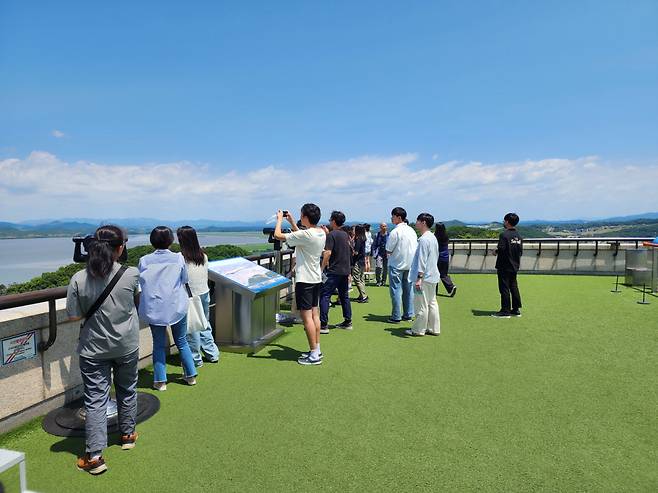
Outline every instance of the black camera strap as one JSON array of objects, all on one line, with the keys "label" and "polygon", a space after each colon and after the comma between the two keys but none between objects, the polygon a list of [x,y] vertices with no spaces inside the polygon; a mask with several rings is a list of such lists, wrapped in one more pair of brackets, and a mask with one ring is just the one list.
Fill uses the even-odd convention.
[{"label": "black camera strap", "polygon": [[128,266],[123,265],[119,270],[113,277],[109,284],[105,288],[104,290],[87,312],[85,315],[84,319],[80,326],[80,329],[83,329],[88,320],[93,316],[107,298],[115,286],[128,268]]}]

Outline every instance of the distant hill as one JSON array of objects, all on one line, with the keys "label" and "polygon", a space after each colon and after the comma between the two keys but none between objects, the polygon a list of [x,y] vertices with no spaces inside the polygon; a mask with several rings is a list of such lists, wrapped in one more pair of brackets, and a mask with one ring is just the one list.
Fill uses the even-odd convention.
[{"label": "distant hill", "polygon": [[[107,218],[103,219],[81,218],[65,218],[57,220],[27,221],[19,223],[0,222],[0,238],[26,238],[56,236],[69,236],[92,233],[100,224],[118,224],[127,229],[129,234],[148,234],[156,225],[167,225],[174,228],[184,225],[190,225],[202,233],[219,232],[258,231],[265,226],[264,221],[223,221],[204,219],[166,220],[151,218]],[[522,221],[519,228],[522,235],[527,238],[552,237],[593,237],[598,236],[607,237],[616,236],[629,237],[633,236],[654,237],[658,234],[658,213],[646,213],[621,218],[601,219],[590,221],[581,220],[563,221]],[[443,221],[447,228],[471,238],[496,236],[504,226],[499,222],[479,223],[468,223],[455,219]],[[378,230],[378,221],[369,221]],[[355,220],[348,223],[354,224]]]}]

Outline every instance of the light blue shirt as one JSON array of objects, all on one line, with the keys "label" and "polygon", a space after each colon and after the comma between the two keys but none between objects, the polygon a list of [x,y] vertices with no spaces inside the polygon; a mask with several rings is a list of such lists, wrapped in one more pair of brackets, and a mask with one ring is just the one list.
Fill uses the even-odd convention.
[{"label": "light blue shirt", "polygon": [[157,250],[153,253],[145,256],[140,259],[138,267],[140,272],[139,279],[141,290],[139,309],[139,315],[141,319],[153,325],[171,325],[177,323],[187,315],[189,303],[188,294],[184,284],[188,282],[188,274],[184,257],[179,253],[175,253],[168,250]]},{"label": "light blue shirt", "polygon": [[423,272],[423,280],[430,283],[438,283],[440,279],[438,267],[439,247],[436,237],[430,231],[426,231],[418,240],[418,246],[414,255],[409,275],[409,282],[415,282],[419,272]]}]

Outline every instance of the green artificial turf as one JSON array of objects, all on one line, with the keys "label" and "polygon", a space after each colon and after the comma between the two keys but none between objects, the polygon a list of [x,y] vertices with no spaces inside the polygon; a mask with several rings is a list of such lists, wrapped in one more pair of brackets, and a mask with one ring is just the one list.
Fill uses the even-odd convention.
[{"label": "green artificial turf", "polygon": [[[304,368],[295,363],[299,351],[306,349],[302,327],[296,326],[255,357],[224,353],[219,364],[202,367],[196,388],[173,383],[160,396],[161,412],[138,427],[140,438],[136,449],[122,452],[115,442],[104,454],[110,470],[98,478],[77,471],[73,463],[83,447],[83,440],[52,437],[41,431],[39,420],[0,440],[0,447],[26,451],[28,462],[28,487],[40,492],[195,491],[658,491],[658,298],[650,297],[651,305],[637,305],[638,291],[625,288],[623,294],[611,294],[612,280],[605,277],[548,276],[520,276],[524,307],[522,319],[493,319],[487,315],[499,306],[495,275],[454,275],[459,288],[456,298],[439,297],[442,329],[441,337],[408,338],[401,333],[409,324],[392,325],[385,322],[390,307],[387,288],[369,288],[370,304],[354,304],[354,331],[335,331],[321,338],[324,365]],[[331,310],[332,323],[340,321],[340,307]],[[181,375],[181,367],[171,366],[170,374]],[[142,381],[146,387],[150,375],[144,371]]]}]

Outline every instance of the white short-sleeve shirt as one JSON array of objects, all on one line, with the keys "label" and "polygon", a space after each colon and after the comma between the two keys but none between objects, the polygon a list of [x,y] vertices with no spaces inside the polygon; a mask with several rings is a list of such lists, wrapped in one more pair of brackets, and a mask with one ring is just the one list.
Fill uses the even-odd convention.
[{"label": "white short-sleeve shirt", "polygon": [[316,228],[311,228],[304,230],[299,230],[291,233],[285,234],[287,244],[291,247],[296,247],[296,261],[295,274],[296,282],[315,284],[322,282],[321,267],[321,256],[325,247],[326,235],[322,229]]}]

